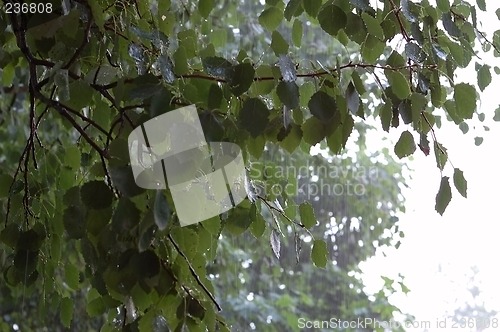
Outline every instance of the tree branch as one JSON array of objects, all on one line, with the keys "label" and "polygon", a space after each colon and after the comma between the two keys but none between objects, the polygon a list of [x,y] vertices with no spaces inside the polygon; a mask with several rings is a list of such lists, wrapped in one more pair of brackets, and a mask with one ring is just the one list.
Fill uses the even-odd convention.
[{"label": "tree branch", "polygon": [[222,309],[218,302],[217,302],[215,298],[204,284],[202,283],[200,278],[193,267],[192,266],[189,260],[179,247],[171,235],[172,234],[168,234],[168,238],[175,248],[176,250],[184,259],[188,265],[190,271],[199,286],[200,286],[216,307],[218,311],[221,311]]}]

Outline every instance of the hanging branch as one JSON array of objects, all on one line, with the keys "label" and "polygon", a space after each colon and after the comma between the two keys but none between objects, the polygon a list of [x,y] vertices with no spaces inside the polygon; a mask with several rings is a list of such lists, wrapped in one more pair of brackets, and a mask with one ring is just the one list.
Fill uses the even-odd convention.
[{"label": "hanging branch", "polygon": [[175,248],[181,257],[183,257],[187,264],[191,274],[194,278],[195,279],[197,284],[200,286],[216,307],[218,311],[219,311],[223,310],[215,298],[208,289],[202,282],[200,278],[191,264],[188,258],[182,251],[171,235],[172,234],[168,234],[168,238]]}]

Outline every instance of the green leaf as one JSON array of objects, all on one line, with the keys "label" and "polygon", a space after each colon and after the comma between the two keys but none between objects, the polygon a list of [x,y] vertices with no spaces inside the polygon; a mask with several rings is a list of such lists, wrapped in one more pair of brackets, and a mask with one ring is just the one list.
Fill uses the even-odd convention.
[{"label": "green leaf", "polygon": [[443,13],[442,18],[442,22],[445,29],[448,33],[451,36],[457,38],[461,37],[462,34],[460,30],[456,24],[452,19],[451,15],[448,11],[447,13]]},{"label": "green leaf", "polygon": [[311,258],[315,266],[322,268],[325,268],[328,260],[328,251],[326,243],[324,240],[315,240],[312,247],[311,254]]},{"label": "green leaf", "polygon": [[322,121],[327,121],[333,118],[333,117],[338,110],[337,109],[336,102],[334,98],[323,91],[318,91],[313,95],[309,101],[308,106],[310,111],[313,116]]},{"label": "green leaf", "polygon": [[131,230],[137,224],[140,219],[140,212],[136,206],[129,198],[125,197],[121,197],[115,210],[112,217],[112,225],[113,231],[118,232],[126,232]]},{"label": "green leaf", "polygon": [[82,201],[87,207],[98,210],[99,209],[103,209],[111,205],[113,198],[113,194],[110,188],[102,181],[95,180],[86,183],[81,187],[80,192],[81,197]]},{"label": "green leaf", "polygon": [[187,57],[185,48],[181,46],[179,46],[176,50],[173,55],[174,65],[174,70],[175,74],[179,75],[183,75],[189,72],[189,66],[187,61]]},{"label": "green leaf", "polygon": [[269,31],[273,31],[276,30],[282,21],[284,17],[283,15],[284,15],[283,11],[279,9],[276,7],[270,7],[266,9],[260,14],[258,19],[260,24],[266,29]]},{"label": "green leaf", "polygon": [[160,230],[164,230],[166,228],[171,217],[171,213],[170,208],[166,199],[162,191],[157,189],[154,204],[154,220],[156,224]]},{"label": "green leaf", "polygon": [[266,228],[266,223],[264,219],[261,214],[257,213],[249,228],[253,236],[258,239],[262,236]]},{"label": "green leaf", "polygon": [[460,169],[456,168],[455,167],[454,172],[453,179],[455,188],[456,188],[461,195],[465,198],[467,197],[467,182],[463,175],[463,173]]},{"label": "green leaf", "polygon": [[127,165],[123,165],[125,166],[110,167],[109,172],[113,185],[120,193],[127,197],[133,197],[145,192],[145,189],[138,186],[135,181],[131,167]]},{"label": "green leaf", "polygon": [[303,30],[302,22],[298,19],[295,19],[292,28],[292,40],[293,44],[297,47],[301,47],[302,40]]},{"label": "green leaf", "polygon": [[408,99],[404,99],[398,106],[398,111],[401,116],[402,119],[405,124],[408,124],[412,122],[412,114],[411,101]]},{"label": "green leaf", "polygon": [[475,137],[474,140],[476,146],[480,146],[483,142],[484,138],[483,140],[483,137]]},{"label": "green leaf", "polygon": [[73,316],[73,314],[74,304],[72,299],[67,297],[63,297],[61,301],[60,306],[60,316],[61,322],[66,328],[70,327]]},{"label": "green leaf", "polygon": [[311,145],[315,145],[325,138],[326,134],[323,125],[321,121],[314,117],[311,117],[305,121],[301,128],[303,133],[303,139],[306,143]]},{"label": "green leaf", "polygon": [[0,233],[0,242],[1,242],[13,249],[16,248],[20,235],[19,228],[18,226],[12,223],[6,226]]},{"label": "green leaf", "polygon": [[77,111],[79,111],[83,108],[90,105],[92,101],[92,95],[95,90],[90,87],[88,83],[83,80],[77,80],[69,84],[69,94],[71,97],[70,99],[64,102],[64,104],[72,108]]},{"label": "green leaf", "polygon": [[81,159],[80,149],[76,146],[73,145],[66,148],[64,157],[65,165],[69,167],[74,170],[80,167],[80,163]]},{"label": "green leaf", "polygon": [[495,111],[495,113],[493,119],[494,121],[499,122],[500,120],[500,105]]},{"label": "green leaf", "polygon": [[463,122],[459,124],[459,129],[461,130],[463,134],[465,134],[469,131],[469,127],[467,123],[465,122]]},{"label": "green leaf", "polygon": [[386,73],[387,78],[392,90],[397,97],[402,100],[407,98],[410,94],[411,92],[408,80],[403,75],[403,74],[398,71],[391,71],[387,70]]},{"label": "green leaf", "polygon": [[203,18],[207,18],[214,7],[214,0],[200,0],[198,3],[198,10]]},{"label": "green leaf", "polygon": [[361,55],[367,62],[372,63],[376,62],[381,55],[384,51],[386,44],[370,34],[367,34],[365,39],[362,44],[361,49]]},{"label": "green leaf", "polygon": [[72,264],[68,262],[65,266],[65,282],[70,288],[75,290],[79,288],[79,272],[77,268]]},{"label": "green leaf", "polygon": [[381,40],[384,40],[384,32],[380,23],[377,19],[365,12],[362,13],[362,18],[369,33],[374,36]]},{"label": "green leaf", "polygon": [[281,140],[280,145],[283,148],[290,153],[294,152],[296,148],[300,145],[301,141],[302,141],[303,133],[300,126],[299,126],[294,123],[292,123],[290,127],[289,131],[285,138]]},{"label": "green leaf", "polygon": [[471,119],[473,115],[476,108],[476,91],[474,87],[466,83],[455,84],[454,91],[454,98],[456,105],[457,115],[462,119]]},{"label": "green leaf", "polygon": [[207,57],[202,59],[202,62],[204,69],[208,75],[218,78],[228,80],[228,82],[231,78],[231,74],[233,65],[225,59],[220,57]]},{"label": "green leaf", "polygon": [[302,1],[303,0],[290,0],[287,5],[284,11],[284,17],[289,21],[290,21],[292,17],[297,16],[298,11],[302,12],[302,7],[301,9]]},{"label": "green leaf", "polygon": [[154,251],[150,250],[146,250],[146,251],[139,253],[133,255],[130,261],[130,265],[133,269],[136,275],[140,279],[151,278],[159,274],[160,270],[160,261],[158,257]]},{"label": "green leaf", "polygon": [[303,2],[303,7],[307,14],[314,18],[318,15],[319,10],[322,4],[322,0],[306,0],[304,1]]},{"label": "green leaf", "polygon": [[70,238],[77,239],[83,238],[85,235],[86,226],[85,213],[82,208],[75,206],[69,206],[64,210],[63,217],[63,221],[65,229],[68,234]]},{"label": "green leaf", "polygon": [[444,215],[443,214],[451,200],[452,195],[451,192],[451,188],[449,184],[449,177],[444,176],[446,177],[442,177],[439,190],[437,195],[436,198],[436,202],[435,209],[440,215]]},{"label": "green leaf", "polygon": [[280,249],[281,247],[280,234],[274,229],[271,230],[270,239],[270,244],[273,252],[277,259],[278,258],[279,260],[280,256]]},{"label": "green leaf", "polygon": [[[250,63],[242,63],[237,65],[232,68],[231,77],[230,81],[231,91],[235,96],[239,96],[247,91],[250,87],[254,81],[255,71],[253,67]],[[212,98],[211,94],[208,98]]]},{"label": "green leaf", "polygon": [[439,9],[443,12],[448,12],[450,9],[450,5],[449,0],[437,0],[437,5]]},{"label": "green leaf", "polygon": [[[317,17],[321,27],[324,31],[333,36],[336,36],[338,32],[346,26],[347,22],[347,18],[346,14],[342,9],[337,6],[332,4],[328,4],[321,9]],[[306,2],[310,0],[304,1]]]},{"label": "green leaf", "polygon": [[486,5],[485,0],[477,0],[477,5],[480,10],[485,11],[486,11]]},{"label": "green leaf", "polygon": [[490,66],[486,65],[484,65],[478,70],[477,74],[477,78],[478,86],[482,92],[491,82],[492,78],[490,71]]},{"label": "green leaf", "polygon": [[357,91],[354,86],[352,82],[350,82],[346,90],[346,96],[347,106],[352,115],[358,115],[359,108],[361,104],[361,100]]},{"label": "green leaf", "polygon": [[394,151],[397,156],[401,159],[401,158],[406,157],[414,153],[416,149],[416,147],[413,136],[412,135],[409,131],[404,131],[401,135],[399,139],[394,148]]},{"label": "green leaf", "polygon": [[12,176],[11,176],[7,174],[0,174],[0,198],[4,198],[8,196],[9,194],[10,187],[12,183],[13,179]]},{"label": "green leaf", "polygon": [[443,170],[445,165],[446,165],[448,159],[447,152],[446,148],[441,144],[437,142],[434,142],[434,149],[437,167],[441,170]]},{"label": "green leaf", "polygon": [[393,114],[392,106],[390,102],[382,105],[379,112],[380,112],[380,117],[383,130],[387,132],[389,131]]},{"label": "green leaf", "polygon": [[364,95],[362,94],[366,93],[366,88],[365,90],[364,84],[358,72],[354,71],[351,76],[353,82],[359,95]]},{"label": "green leaf", "polygon": [[426,59],[426,55],[421,48],[421,47],[416,44],[417,43],[410,42],[405,45],[405,52],[408,58],[414,61],[419,63],[424,61]]},{"label": "green leaf", "polygon": [[308,229],[316,225],[317,220],[316,219],[312,205],[308,202],[305,202],[299,205],[299,211],[301,219],[302,224]]},{"label": "green leaf", "polygon": [[273,30],[272,35],[271,47],[277,56],[288,53],[289,46],[287,42],[278,31],[274,31]]},{"label": "green leaf", "polygon": [[86,310],[87,314],[91,317],[93,317],[104,314],[106,311],[106,303],[104,302],[102,297],[98,297],[92,300],[91,300],[87,303]]},{"label": "green leaf", "polygon": [[299,88],[295,82],[289,82],[281,81],[278,85],[276,91],[277,94],[282,103],[288,107],[288,108],[293,109],[299,106]]},{"label": "green leaf", "polygon": [[243,128],[247,130],[254,138],[258,136],[263,133],[267,126],[269,119],[270,112],[266,105],[258,98],[251,98],[246,100],[240,112],[239,120]]}]

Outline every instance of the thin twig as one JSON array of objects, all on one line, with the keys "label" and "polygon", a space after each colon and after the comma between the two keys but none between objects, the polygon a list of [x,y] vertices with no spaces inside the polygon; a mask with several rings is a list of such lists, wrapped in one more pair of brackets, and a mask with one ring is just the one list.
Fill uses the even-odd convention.
[{"label": "thin twig", "polygon": [[220,311],[223,310],[222,309],[215,298],[204,284],[202,283],[200,278],[193,267],[192,266],[189,260],[179,247],[171,235],[172,234],[168,234],[168,237],[178,253],[184,258],[192,275],[195,279],[197,283],[203,290],[214,304],[219,312]]}]

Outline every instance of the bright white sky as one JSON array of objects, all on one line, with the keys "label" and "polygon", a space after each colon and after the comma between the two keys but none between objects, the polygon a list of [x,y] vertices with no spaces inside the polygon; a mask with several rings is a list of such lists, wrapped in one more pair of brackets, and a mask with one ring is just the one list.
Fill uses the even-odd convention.
[{"label": "bright white sky", "polygon": [[[500,311],[500,269],[498,265],[500,249],[500,226],[498,192],[500,185],[500,160],[499,156],[500,124],[492,121],[495,109],[500,106],[500,80],[493,72],[493,83],[483,92],[478,110],[486,114],[485,124],[492,130],[484,133],[481,123],[475,119],[476,128],[465,135],[454,125],[436,130],[437,140],[446,147],[453,165],[463,171],[468,183],[468,199],[462,198],[451,182],[453,198],[442,218],[434,209],[436,195],[441,181],[433,153],[426,157],[417,149],[414,160],[409,162],[413,178],[407,181],[410,188],[405,192],[407,212],[400,216],[400,224],[406,235],[399,250],[385,250],[386,258],[381,253],[360,267],[366,272],[364,278],[368,291],[377,291],[383,284],[380,275],[396,278],[400,272],[406,277],[405,284],[412,290],[407,296],[401,295],[394,296],[390,301],[407,313],[413,314],[417,320],[428,320],[432,323],[430,331],[476,331],[467,329],[452,329],[448,318],[448,329],[436,327],[436,318],[450,317],[455,309],[469,297],[466,275],[474,265],[479,268],[478,282],[482,291],[481,295],[488,308]],[[500,24],[494,12],[500,5],[499,1],[488,13],[479,13],[486,31],[490,36],[493,31],[500,29]],[[456,82],[476,83],[476,74],[473,60],[471,69],[461,73]],[[500,67],[500,58],[490,57],[477,61]],[[474,136],[484,136],[484,143],[478,147],[474,145]],[[453,179],[453,169],[449,163],[443,173]],[[399,137],[400,130],[389,133],[394,143]],[[495,1],[487,1],[487,5],[492,6]]]}]

